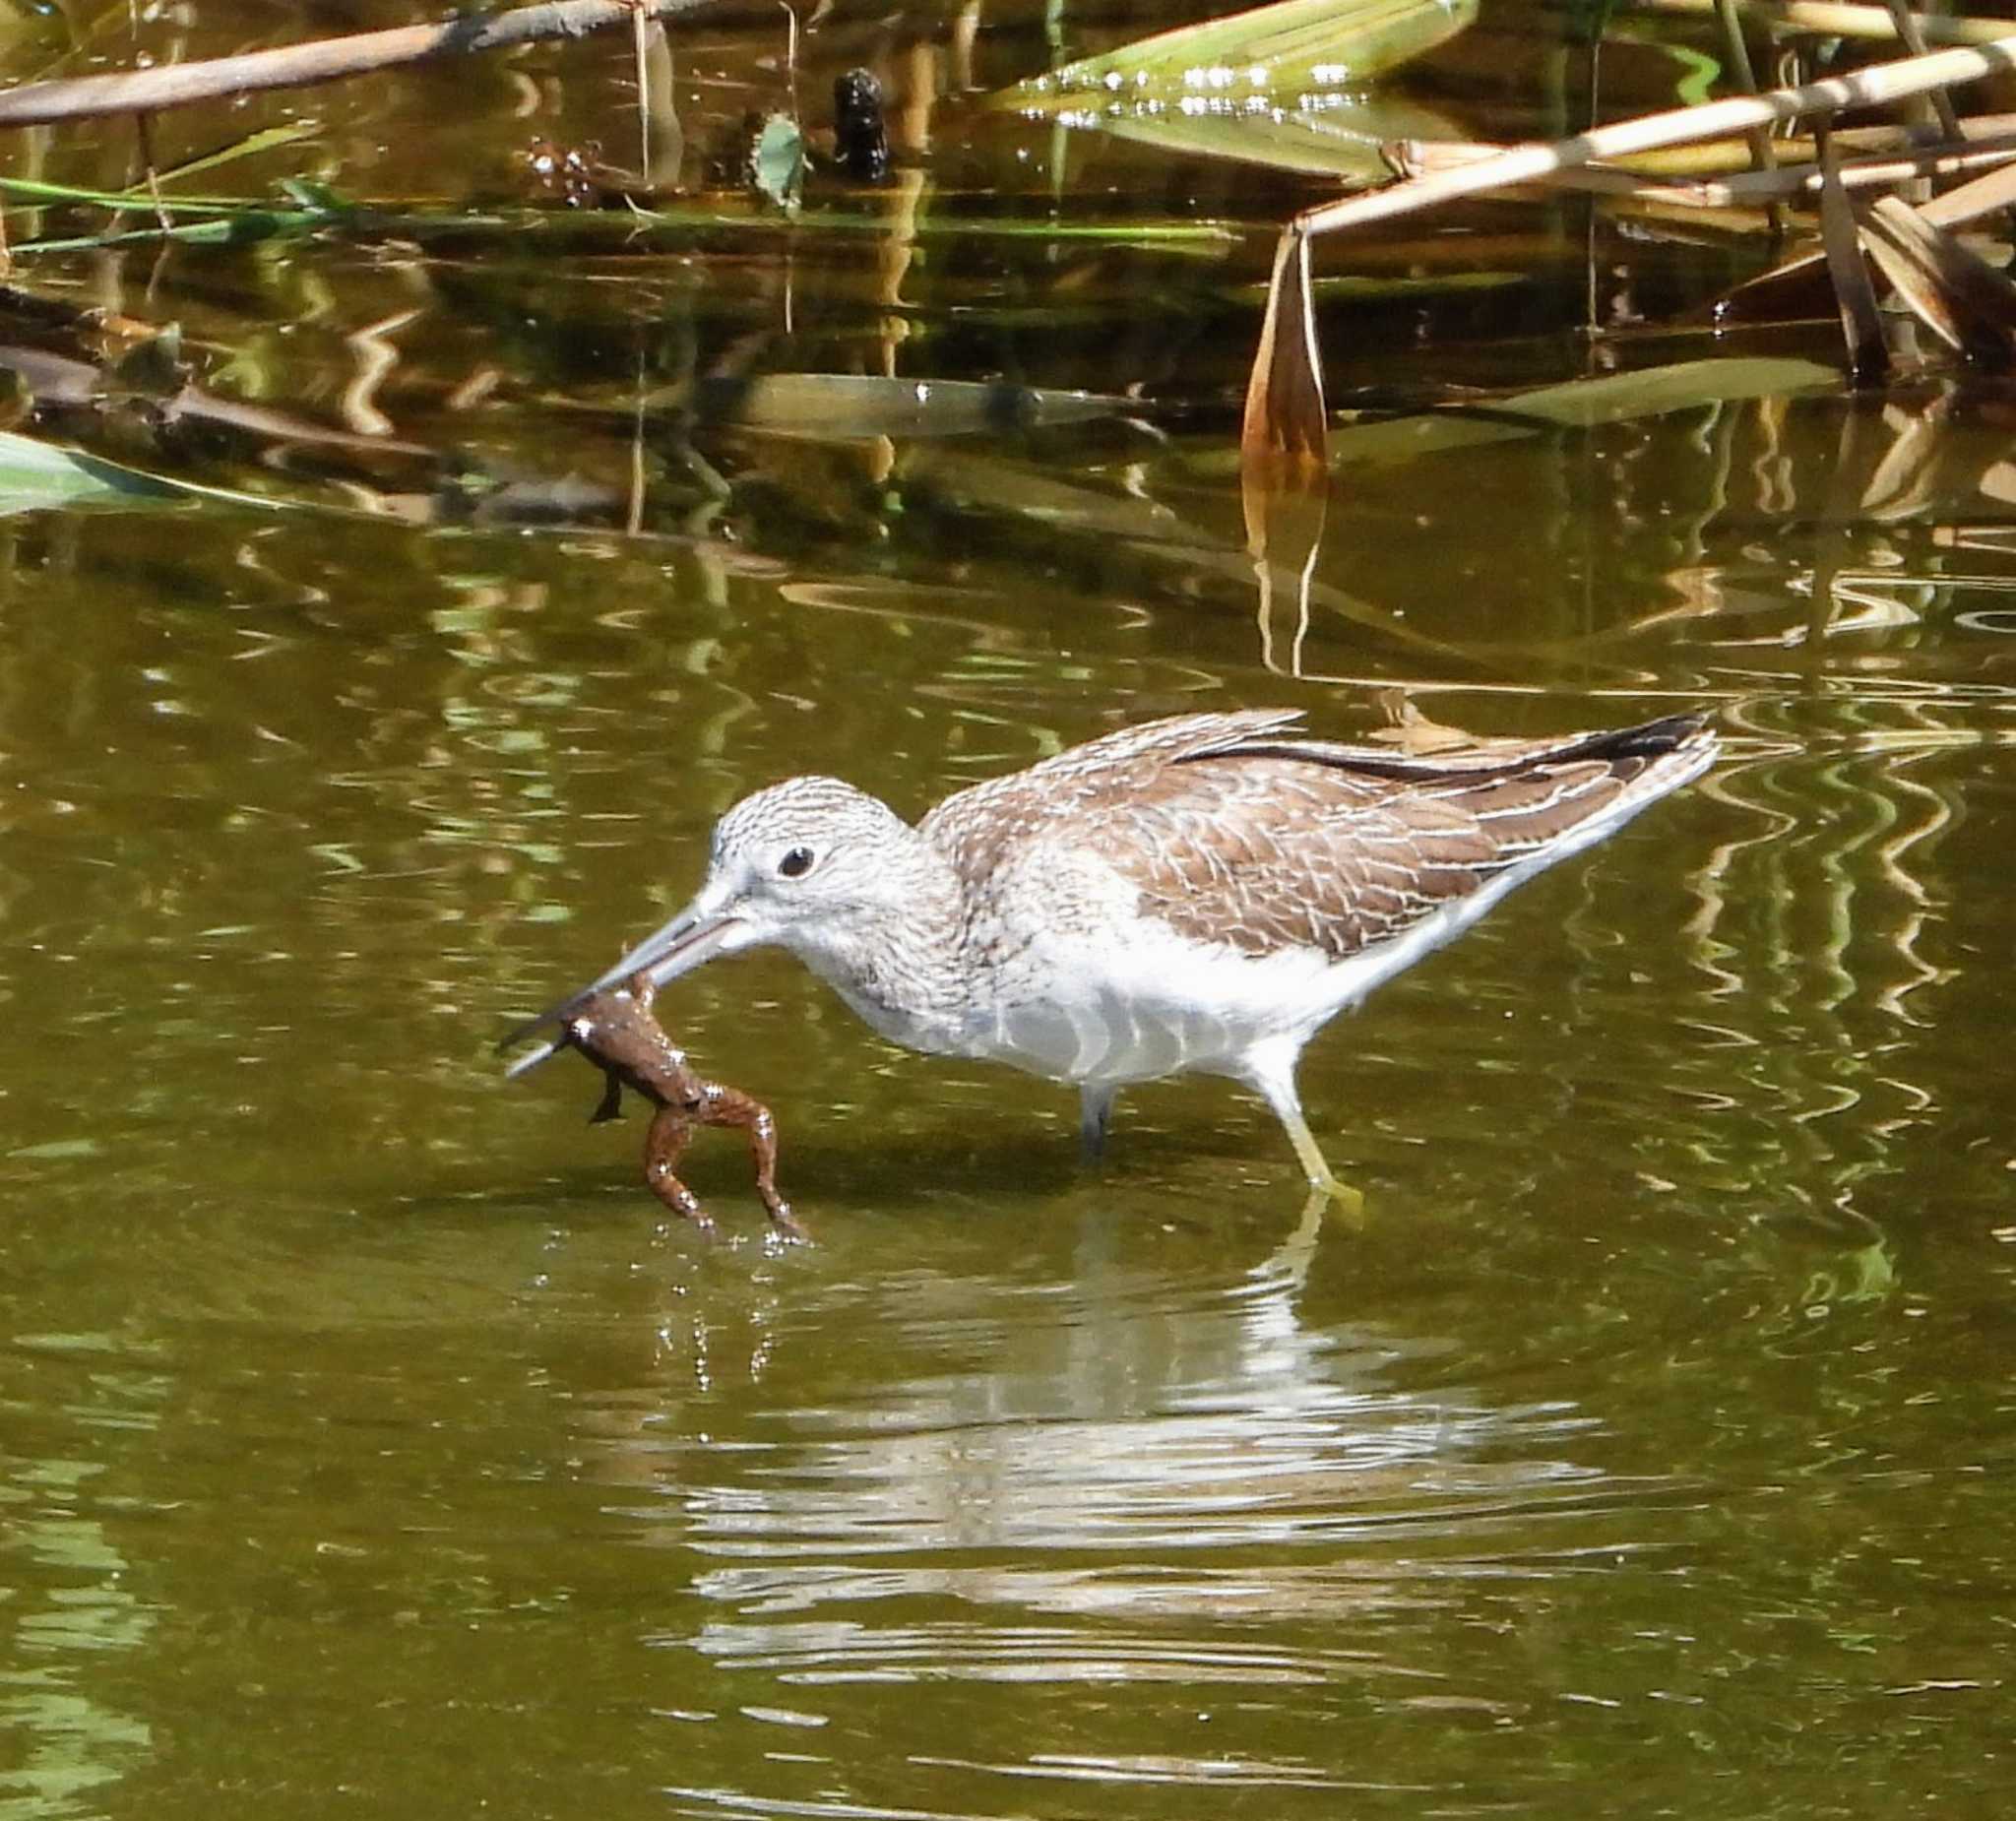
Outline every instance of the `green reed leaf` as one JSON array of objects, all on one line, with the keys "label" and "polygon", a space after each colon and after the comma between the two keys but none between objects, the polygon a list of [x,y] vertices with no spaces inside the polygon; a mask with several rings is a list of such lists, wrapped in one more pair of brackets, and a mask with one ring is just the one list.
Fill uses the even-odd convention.
[{"label": "green reed leaf", "polygon": [[1312,92],[1337,92],[1360,86],[1444,41],[1475,22],[1479,0],[1275,0],[1275,3],[1164,31],[1104,54],[1068,64],[1046,76],[1026,82],[996,97],[1004,105],[1056,112],[1098,97],[1117,105],[1174,105],[1199,111],[1284,105]]}]

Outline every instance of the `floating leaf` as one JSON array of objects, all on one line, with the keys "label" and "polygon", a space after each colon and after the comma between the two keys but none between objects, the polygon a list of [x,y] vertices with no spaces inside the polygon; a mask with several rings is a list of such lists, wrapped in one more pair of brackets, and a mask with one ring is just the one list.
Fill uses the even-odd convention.
[{"label": "floating leaf", "polygon": [[1840,385],[1838,369],[1796,358],[1745,357],[1690,361],[1650,369],[1568,382],[1493,401],[1488,417],[1448,410],[1344,428],[1331,435],[1334,466],[1399,461],[1526,436],[1550,428],[1586,428],[1721,403]]},{"label": "floating leaf", "polygon": [[147,472],[86,453],[10,431],[0,431],[0,515],[58,507],[87,507],[96,503],[113,509],[201,501],[258,511],[310,511],[344,518],[361,516],[351,509],[330,506],[308,498],[262,494]]},{"label": "floating leaf", "polygon": [[748,178],[755,188],[778,207],[794,212],[801,198],[805,169],[805,151],[803,133],[795,121],[783,114],[772,114],[765,118],[748,153]]},{"label": "floating leaf", "polygon": [[209,245],[248,245],[284,235],[299,235],[330,224],[330,219],[317,210],[285,211],[259,209],[239,212],[217,219],[178,222],[170,226],[109,232],[23,243],[12,248],[15,256],[99,249],[123,245],[165,241]]},{"label": "floating leaf", "polygon": [[181,490],[136,471],[10,431],[0,431],[0,514],[103,500],[166,499],[182,497]]},{"label": "floating leaf", "polygon": [[1278,96],[1355,88],[1445,41],[1476,19],[1479,0],[1277,0],[1264,6],[1160,32],[1105,54],[1069,63],[1046,76],[1026,81],[997,97],[1003,104],[1046,112],[1075,106],[1094,95],[1123,106],[1174,105],[1217,112],[1274,105]]},{"label": "floating leaf", "polygon": [[1461,137],[1452,121],[1409,101],[1380,95],[1364,99],[1307,96],[1308,105],[1285,109],[1226,109],[1130,106],[1099,111],[1083,124],[1119,137],[1150,144],[1170,155],[1197,155],[1233,159],[1267,168],[1336,177],[1360,187],[1392,175],[1387,149],[1397,141],[1427,142]]},{"label": "floating leaf", "polygon": [[655,408],[690,408],[702,421],[779,433],[840,438],[945,436],[1029,428],[1106,416],[1138,414],[1145,408],[1139,400],[1071,390],[1033,388],[1001,382],[904,379],[873,375],[780,373],[737,379],[713,378],[655,396],[650,402]]},{"label": "floating leaf", "polygon": [[61,1161],[93,1157],[99,1154],[101,1147],[96,1139],[86,1137],[66,1140],[55,1140],[14,1148],[7,1155],[13,1159],[32,1161]]}]

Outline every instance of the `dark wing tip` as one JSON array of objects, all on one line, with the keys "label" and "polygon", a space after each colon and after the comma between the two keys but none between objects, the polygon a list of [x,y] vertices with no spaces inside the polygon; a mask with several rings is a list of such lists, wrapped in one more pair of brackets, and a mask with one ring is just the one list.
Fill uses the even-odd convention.
[{"label": "dark wing tip", "polygon": [[1709,718],[1704,712],[1688,711],[1664,717],[1630,727],[1592,737],[1606,742],[1616,756],[1657,756],[1688,744],[1709,731]]}]

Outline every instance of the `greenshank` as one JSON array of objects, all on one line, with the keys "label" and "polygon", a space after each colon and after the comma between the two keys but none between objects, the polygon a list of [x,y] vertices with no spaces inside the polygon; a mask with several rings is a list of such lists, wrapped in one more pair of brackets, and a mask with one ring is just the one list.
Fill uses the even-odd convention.
[{"label": "greenshank", "polygon": [[588,986],[516,1031],[507,1042],[559,1027],[510,1068],[515,1076],[552,1052],[569,1018],[589,996],[639,974],[660,985],[719,956],[769,944],[789,949],[885,1038],[922,1052],[992,1059],[1079,1087],[1087,1151],[1099,1152],[1120,1087],[1189,1071],[1228,1077],[1260,1095],[1279,1117],[1313,1187],[1343,1196],[1302,1114],[1295,1075],[1301,1049],[1329,1020],[1473,923],[1519,883],[1600,840],[1711,764],[1717,739],[1699,717],[1678,715],[1620,729],[1422,754],[1294,736],[1295,710],[1184,715],[1125,728],[948,797],[913,826],[873,796],[832,777],[795,777],[744,797],[718,822],[705,880],[692,903]]}]

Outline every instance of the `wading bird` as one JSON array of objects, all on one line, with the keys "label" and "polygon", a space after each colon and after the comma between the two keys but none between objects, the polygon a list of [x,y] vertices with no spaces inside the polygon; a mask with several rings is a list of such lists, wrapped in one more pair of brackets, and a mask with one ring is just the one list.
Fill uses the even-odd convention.
[{"label": "wading bird", "polygon": [[[1698,717],[1674,716],[1627,728],[1421,756],[1293,736],[1294,710],[1187,715],[1129,727],[948,797],[913,827],[877,798],[831,777],[796,777],[744,797],[718,822],[706,878],[691,904],[588,986],[512,1034],[511,1042],[562,1022],[591,994],[640,973],[660,985],[718,956],[767,944],[788,948],[883,1036],[921,1052],[994,1059],[1079,1087],[1087,1151],[1101,1150],[1116,1091],[1129,1084],[1189,1071],[1227,1076],[1260,1094],[1280,1119],[1313,1187],[1343,1196],[1301,1112],[1294,1072],[1301,1049],[1327,1021],[1470,925],[1517,884],[1601,839],[1710,765],[1717,739]],[[553,1051],[552,1037],[512,1065],[517,1075]]]}]

